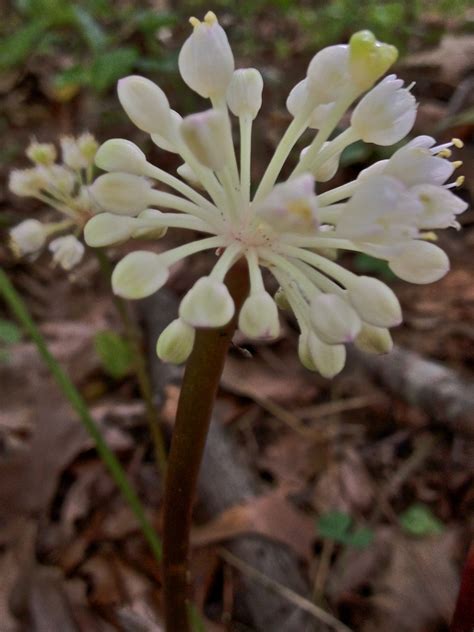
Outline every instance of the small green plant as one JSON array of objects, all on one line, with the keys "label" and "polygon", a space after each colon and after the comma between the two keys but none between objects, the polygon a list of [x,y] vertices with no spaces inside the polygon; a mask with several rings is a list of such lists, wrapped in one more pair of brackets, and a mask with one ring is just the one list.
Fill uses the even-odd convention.
[{"label": "small green plant", "polygon": [[441,534],[444,530],[444,525],[433,513],[427,505],[420,503],[416,503],[412,505],[399,516],[399,521],[402,529],[412,536],[428,536]]},{"label": "small green plant", "polygon": [[354,523],[353,519],[348,513],[337,511],[331,511],[320,516],[316,524],[317,531],[320,536],[350,547],[361,549],[368,547],[374,539],[374,533],[369,527],[354,527]]},{"label": "small green plant", "polygon": [[104,330],[96,334],[94,341],[95,349],[101,361],[102,366],[105,372],[111,377],[115,379],[122,379],[131,372],[133,359],[130,347],[126,340],[121,336],[115,332],[110,330]]},{"label": "small green plant", "polygon": [[3,319],[0,319],[0,363],[7,362],[9,359],[9,347],[20,341],[22,337],[21,331],[16,324],[11,321]]}]

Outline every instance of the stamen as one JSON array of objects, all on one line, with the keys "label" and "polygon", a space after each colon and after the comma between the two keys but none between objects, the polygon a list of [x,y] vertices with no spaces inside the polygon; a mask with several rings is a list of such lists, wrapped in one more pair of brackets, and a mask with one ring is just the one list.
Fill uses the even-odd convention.
[{"label": "stamen", "polygon": [[218,20],[217,17],[215,13],[211,11],[208,11],[205,16],[204,18],[204,22],[210,26],[214,24],[219,21]]},{"label": "stamen", "polygon": [[452,164],[455,170],[456,169],[460,167],[464,164],[463,161],[459,160],[455,161],[453,161]]},{"label": "stamen", "polygon": [[461,149],[464,147],[464,143],[461,139],[457,138],[452,138],[452,143],[457,149]]},{"label": "stamen", "polygon": [[447,148],[444,148],[436,154],[438,157],[445,158],[449,158],[452,156],[452,152],[451,150]]},{"label": "stamen", "polygon": [[201,24],[200,20],[193,16],[189,18],[189,23],[195,28]]}]

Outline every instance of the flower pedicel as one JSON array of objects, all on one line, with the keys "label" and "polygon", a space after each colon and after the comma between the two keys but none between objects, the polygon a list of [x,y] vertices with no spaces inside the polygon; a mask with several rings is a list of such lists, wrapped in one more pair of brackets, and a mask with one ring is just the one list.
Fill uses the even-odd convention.
[{"label": "flower pedicel", "polygon": [[[234,69],[234,58],[225,33],[212,11],[201,22],[192,17],[193,32],[183,45],[179,58],[180,73],[190,88],[211,101],[211,109],[183,118],[171,109],[164,91],[146,78],[132,75],[119,81],[118,99],[134,124],[148,133],[157,146],[180,155],[183,161],[176,177],[149,163],[140,148],[125,139],[105,141],[96,155],[96,165],[109,173],[100,176],[88,190],[103,212],[90,219],[85,228],[85,241],[92,246],[104,246],[144,235],[160,238],[170,227],[187,228],[207,235],[160,254],[142,250],[128,254],[116,265],[112,280],[115,294],[136,300],[152,294],[167,282],[170,267],[181,259],[205,250],[214,250],[218,258],[208,276],[200,278],[182,299],[178,318],[167,327],[158,340],[157,353],[164,361],[185,362],[193,347],[195,328],[224,326],[234,315],[234,303],[223,281],[229,269],[242,257],[247,259],[251,289],[239,315],[238,326],[245,335],[257,339],[274,339],[279,333],[278,305],[293,310],[301,331],[298,350],[303,365],[329,378],[337,374],[345,364],[345,343],[352,342],[367,352],[382,353],[391,350],[390,328],[401,323],[402,313],[394,291],[376,278],[356,275],[332,260],[335,250],[361,251],[384,260],[398,277],[413,283],[428,283],[438,280],[450,269],[447,255],[433,243],[433,230],[459,226],[456,217],[468,206],[451,192],[463,179],[446,184],[460,163],[450,161],[451,147],[462,147],[460,140],[437,146],[430,136],[417,136],[387,159],[378,162],[361,172],[356,180],[317,195],[317,182],[332,179],[344,148],[359,140],[386,146],[400,142],[414,126],[417,104],[411,92],[395,74],[382,78],[398,56],[395,47],[379,42],[368,30],[354,34],[347,45],[329,46],[316,54],[309,65],[306,77],[291,90],[286,106],[293,117],[252,198],[250,177],[252,123],[261,107],[263,80],[256,68]],[[305,129],[318,130],[287,180],[277,183],[281,168]],[[266,291],[260,268],[268,268],[281,286],[275,298]],[[233,144],[229,111],[239,119],[240,149],[238,161]],[[344,113],[353,106],[349,127],[331,139]],[[173,188],[177,195],[153,189],[154,180]]]}]

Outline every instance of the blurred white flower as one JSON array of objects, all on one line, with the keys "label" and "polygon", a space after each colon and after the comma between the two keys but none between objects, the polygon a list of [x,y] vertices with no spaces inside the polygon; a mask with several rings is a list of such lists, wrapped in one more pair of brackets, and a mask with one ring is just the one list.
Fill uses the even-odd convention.
[{"label": "blurred white flower", "polygon": [[60,138],[62,162],[56,164],[57,154],[54,144],[32,141],[26,150],[26,156],[36,165],[31,168],[11,171],[9,178],[9,190],[18,196],[35,198],[48,206],[54,208],[63,218],[58,222],[43,223],[35,219],[25,220],[10,230],[10,244],[15,256],[37,256],[52,237],[56,237],[49,244],[49,249],[53,254],[53,262],[68,271],[80,262],[84,253],[84,245],[76,238],[97,209],[87,187],[92,183],[95,157],[98,147],[98,143],[92,134],[85,133],[76,138],[69,136]]},{"label": "blurred white flower", "polygon": [[[112,139],[98,150],[97,165],[110,172],[97,178],[89,192],[104,211],[89,221],[84,235],[91,246],[101,246],[140,236],[159,238],[168,228],[178,227],[206,234],[160,254],[143,250],[130,253],[115,267],[112,281],[114,293],[134,300],[152,294],[166,283],[171,265],[204,250],[214,251],[217,259],[210,273],[198,279],[181,301],[179,316],[163,333],[156,346],[160,359],[183,363],[192,351],[196,327],[221,327],[233,318],[235,307],[225,283],[226,274],[239,259],[246,258],[251,288],[238,317],[238,326],[248,338],[271,339],[279,335],[278,307],[293,311],[301,331],[297,350],[304,366],[329,378],[342,371],[346,356],[345,344],[349,342],[370,353],[386,353],[393,347],[389,329],[401,323],[401,308],[393,291],[379,280],[350,272],[335,261],[338,250],[365,252],[385,260],[396,275],[417,284],[439,279],[450,268],[445,252],[426,240],[431,230],[458,225],[456,218],[467,206],[449,190],[462,182],[446,183],[459,163],[449,161],[452,146],[460,146],[460,141],[437,146],[431,137],[417,137],[390,157],[364,170],[354,181],[318,194],[315,182],[329,180],[335,175],[343,149],[358,140],[387,146],[399,142],[413,127],[417,104],[412,94],[394,74],[379,81],[398,56],[395,47],[379,42],[368,30],[355,34],[348,44],[328,47],[315,55],[304,78],[291,90],[286,105],[293,118],[253,195],[251,187],[251,125],[261,106],[263,81],[257,69],[234,69],[234,58],[225,33],[211,11],[202,22],[192,17],[193,31],[180,52],[179,69],[186,84],[211,102],[211,109],[180,119],[159,87],[142,77],[128,77],[119,82],[119,99],[132,121],[158,145],[181,156],[177,177],[148,162],[142,151],[127,140]],[[318,130],[287,179],[277,183],[282,167],[306,129]],[[266,291],[261,268],[267,268],[281,286],[274,298]],[[239,154],[234,147],[229,111],[238,118],[240,135]],[[349,128],[332,137],[347,111],[356,103]],[[175,193],[153,188],[156,180]]]}]

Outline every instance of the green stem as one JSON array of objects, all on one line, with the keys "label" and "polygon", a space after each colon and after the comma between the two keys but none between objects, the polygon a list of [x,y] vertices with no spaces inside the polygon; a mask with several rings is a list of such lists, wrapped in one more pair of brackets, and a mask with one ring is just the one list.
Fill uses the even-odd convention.
[{"label": "green stem", "polygon": [[107,467],[111,475],[134,514],[145,538],[157,562],[161,561],[161,543],[154,529],[146,516],[144,508],[128,480],[125,472],[119,461],[107,444],[98,426],[91,416],[86,403],[68,376],[50,352],[44,339],[31,317],[24,303],[9,280],[4,271],[0,269],[0,294],[36,345],[41,356],[63,393],[79,416],[82,423],[94,441],[99,455]]},{"label": "green stem", "polygon": [[[167,459],[164,439],[160,426],[160,422],[157,410],[153,400],[153,391],[149,376],[147,364],[142,347],[142,342],[140,333],[129,313],[126,302],[118,296],[113,295],[114,303],[123,325],[132,355],[134,368],[141,396],[145,405],[145,413],[153,445],[155,461],[161,473],[165,476]],[[111,264],[105,253],[99,249],[94,250],[98,260],[101,270],[109,285],[112,272]]]},{"label": "green stem", "polygon": [[163,583],[166,632],[191,632],[187,614],[189,579],[188,563],[192,508],[201,463],[213,407],[228,348],[236,327],[237,314],[243,301],[248,293],[248,272],[241,260],[228,273],[226,283],[234,300],[236,309],[234,317],[230,323],[219,329],[197,330],[193,351],[187,363],[181,389],[169,458],[164,503],[163,552]]}]

